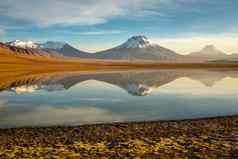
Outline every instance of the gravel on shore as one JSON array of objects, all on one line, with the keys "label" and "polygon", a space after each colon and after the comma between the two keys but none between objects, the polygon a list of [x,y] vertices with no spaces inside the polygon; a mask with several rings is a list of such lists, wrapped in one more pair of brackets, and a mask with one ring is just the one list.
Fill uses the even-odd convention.
[{"label": "gravel on shore", "polygon": [[174,121],[137,122],[127,123],[100,124],[92,125],[87,125],[71,127],[53,127],[0,129],[0,159],[17,158],[42,158],[46,159],[49,158],[65,158],[72,159],[91,158],[95,159],[106,158],[139,158],[146,158],[150,159],[157,158],[167,159],[172,158],[213,158],[238,158],[238,116],[233,116],[229,117],[222,117],[205,119]]}]

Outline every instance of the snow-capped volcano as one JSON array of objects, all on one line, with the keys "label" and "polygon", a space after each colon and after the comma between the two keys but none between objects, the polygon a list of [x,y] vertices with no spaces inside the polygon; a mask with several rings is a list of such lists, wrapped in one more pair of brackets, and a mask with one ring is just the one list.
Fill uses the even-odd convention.
[{"label": "snow-capped volcano", "polygon": [[37,48],[38,46],[38,45],[31,41],[23,41],[19,40],[15,40],[13,41],[5,43],[8,44],[8,45],[22,48]]},{"label": "snow-capped volcano", "polygon": [[117,47],[120,48],[129,48],[127,49],[132,48],[145,48],[155,46],[155,44],[152,44],[150,40],[145,36],[134,36],[130,38],[126,41],[126,42],[119,46]]},{"label": "snow-capped volcano", "polygon": [[169,49],[163,47],[157,44],[153,44],[147,37],[143,36],[134,36],[130,38],[126,41],[126,42],[118,46],[111,49],[99,52],[98,52],[92,56],[94,56],[94,58],[103,59],[116,59],[135,60],[176,60],[180,55]]}]

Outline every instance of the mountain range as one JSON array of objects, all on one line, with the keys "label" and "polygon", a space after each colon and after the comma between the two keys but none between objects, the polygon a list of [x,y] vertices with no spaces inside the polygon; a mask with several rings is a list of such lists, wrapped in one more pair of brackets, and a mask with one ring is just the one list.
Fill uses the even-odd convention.
[{"label": "mountain range", "polygon": [[17,46],[1,43],[0,44],[0,53],[5,54],[19,55],[34,56],[45,56],[48,54],[46,53],[42,50],[32,47],[30,48],[20,47],[16,45]]},{"label": "mountain range", "polygon": [[58,56],[75,57],[85,57],[85,59],[88,55],[89,54],[85,52],[77,49],[68,44],[64,42],[58,42],[50,41],[43,43],[35,43],[31,41],[24,41],[17,40],[9,42],[8,42],[5,44],[12,46],[27,49],[35,49],[43,51],[46,55],[47,54],[54,56]]},{"label": "mountain range", "polygon": [[123,43],[122,44],[110,49],[94,53],[89,53],[75,48],[69,44],[64,42],[58,42],[50,41],[43,43],[35,43],[31,41],[23,41],[17,40],[5,43],[6,45],[10,47],[12,51],[20,52],[24,52],[22,49],[32,54],[36,53],[42,55],[58,56],[67,57],[73,57],[93,59],[104,59],[127,60],[143,60],[166,61],[203,61],[220,60],[238,58],[238,55],[236,54],[229,55],[219,50],[213,45],[209,45],[205,46],[202,50],[197,52],[193,52],[187,55],[183,55],[179,54],[172,50],[153,43],[147,37],[143,36],[133,36]]}]

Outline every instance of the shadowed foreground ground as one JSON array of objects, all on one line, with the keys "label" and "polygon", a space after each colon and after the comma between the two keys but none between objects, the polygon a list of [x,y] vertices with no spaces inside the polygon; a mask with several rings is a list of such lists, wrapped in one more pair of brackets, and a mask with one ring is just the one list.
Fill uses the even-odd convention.
[{"label": "shadowed foreground ground", "polygon": [[232,116],[234,117],[229,117],[206,119],[197,120],[148,122],[134,123],[88,125],[75,127],[28,128],[8,129],[0,129],[0,159],[9,158],[70,158],[74,159],[79,158],[151,158],[232,158],[238,158],[238,116]]}]

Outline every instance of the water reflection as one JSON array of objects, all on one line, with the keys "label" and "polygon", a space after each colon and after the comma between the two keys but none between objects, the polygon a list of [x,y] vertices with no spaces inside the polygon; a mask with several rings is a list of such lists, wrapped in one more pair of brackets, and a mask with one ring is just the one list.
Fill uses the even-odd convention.
[{"label": "water reflection", "polygon": [[108,83],[121,88],[125,90],[130,94],[134,96],[145,96],[150,94],[154,90],[175,80],[180,78],[185,77],[198,81],[208,87],[212,87],[218,82],[227,77],[234,78],[238,78],[238,74],[236,71],[220,70],[165,70],[155,71],[149,70],[151,71],[139,72],[125,72],[103,73],[90,74],[74,73],[61,73],[43,74],[39,74],[33,75],[31,74],[19,76],[16,80],[15,78],[7,81],[0,81],[0,90],[7,90],[12,91],[18,94],[25,93],[31,93],[38,90],[44,90],[49,92],[66,90],[80,83],[91,80],[94,80],[103,82]]},{"label": "water reflection", "polygon": [[206,117],[230,115],[238,114],[238,101],[236,98],[238,94],[238,88],[235,86],[238,81],[238,71],[226,70],[152,70],[148,71],[133,71],[129,72],[87,73],[72,72],[64,73],[33,73],[1,74],[0,85],[0,127],[31,126],[60,125],[73,125],[89,123],[124,121],[132,121],[153,120],[162,119],[162,120]]}]

